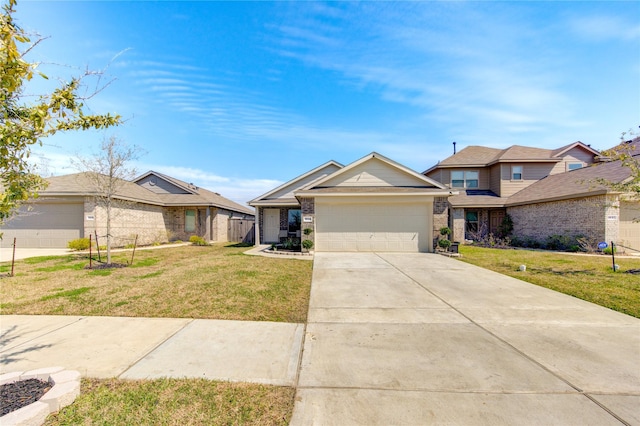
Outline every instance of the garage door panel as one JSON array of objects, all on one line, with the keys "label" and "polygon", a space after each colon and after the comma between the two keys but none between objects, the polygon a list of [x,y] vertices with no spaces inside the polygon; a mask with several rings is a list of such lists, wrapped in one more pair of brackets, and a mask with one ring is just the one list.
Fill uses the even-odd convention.
[{"label": "garage door panel", "polygon": [[359,199],[358,203],[349,204],[344,202],[333,204],[320,201],[316,203],[316,251],[386,251],[409,252],[426,251],[430,250],[432,204],[428,202],[400,203],[368,203]]},{"label": "garage door panel", "polygon": [[63,203],[41,204],[34,204],[33,211],[20,211],[17,217],[9,221],[2,229],[4,242],[13,242],[14,236],[18,246],[24,248],[60,248],[67,247],[68,241],[82,237],[84,226],[84,205],[80,203]]}]

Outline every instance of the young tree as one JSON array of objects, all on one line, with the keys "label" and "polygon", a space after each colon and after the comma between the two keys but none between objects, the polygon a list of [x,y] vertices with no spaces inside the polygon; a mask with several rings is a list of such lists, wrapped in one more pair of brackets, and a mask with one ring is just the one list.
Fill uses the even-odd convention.
[{"label": "young tree", "polygon": [[122,194],[122,190],[125,185],[130,184],[130,180],[136,175],[136,169],[128,166],[129,162],[138,158],[140,151],[137,147],[127,145],[112,135],[109,139],[103,140],[99,152],[90,157],[80,157],[72,162],[79,170],[85,172],[84,176],[90,183],[95,193],[96,206],[103,207],[106,215],[106,230],[107,264],[111,264],[111,247],[113,239],[111,233],[113,219],[118,208],[125,208],[132,203],[117,196]]},{"label": "young tree", "polygon": [[28,161],[32,146],[42,143],[42,139],[60,132],[75,130],[101,129],[120,124],[121,120],[120,115],[86,115],[84,102],[98,91],[89,96],[80,96],[79,92],[83,79],[96,73],[87,72],[83,75],[63,84],[51,93],[40,96],[37,101],[29,103],[25,100],[24,85],[37,75],[46,79],[45,75],[37,71],[38,64],[26,61],[25,57],[42,39],[32,42],[24,30],[16,24],[13,17],[17,0],[10,0],[3,5],[0,20],[0,200],[0,225],[10,218],[21,204],[29,198],[37,196],[37,191],[45,186],[44,181],[33,170]]},{"label": "young tree", "polygon": [[638,200],[640,200],[640,136],[631,130],[628,132],[623,132],[621,136],[621,143],[613,148],[602,152],[602,156],[609,161],[620,161],[622,166],[628,168],[630,172],[630,177],[622,182],[614,182],[600,178],[598,182],[615,191],[623,193],[627,197]]}]

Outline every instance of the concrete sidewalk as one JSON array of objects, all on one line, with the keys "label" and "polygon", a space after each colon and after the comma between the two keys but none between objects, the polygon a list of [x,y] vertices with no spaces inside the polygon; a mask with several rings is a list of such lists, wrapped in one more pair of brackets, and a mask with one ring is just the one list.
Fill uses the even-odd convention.
[{"label": "concrete sidewalk", "polygon": [[146,318],[50,316],[34,316],[12,315],[0,317],[0,373],[30,370],[45,367],[58,366],[79,371],[83,376],[104,378],[113,377],[136,379],[167,377],[181,377],[252,382],[293,387],[296,378],[304,328],[302,324],[238,321]]},{"label": "concrete sidewalk", "polygon": [[640,424],[640,320],[590,303],[442,256],[427,254],[316,253],[315,257],[309,315],[292,425],[384,425],[388,424],[509,425],[599,425]]}]

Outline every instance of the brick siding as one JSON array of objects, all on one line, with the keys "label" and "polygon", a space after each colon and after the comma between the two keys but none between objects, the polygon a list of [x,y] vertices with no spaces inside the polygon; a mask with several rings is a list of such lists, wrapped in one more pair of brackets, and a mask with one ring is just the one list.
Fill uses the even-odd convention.
[{"label": "brick siding", "polygon": [[607,219],[608,216],[619,216],[616,197],[602,195],[577,199],[557,201],[520,206],[508,207],[506,212],[512,217],[514,224],[514,230],[513,235],[517,237],[531,237],[538,240],[542,240],[552,235],[575,236],[580,235],[600,241],[616,241],[618,236],[618,220]]}]

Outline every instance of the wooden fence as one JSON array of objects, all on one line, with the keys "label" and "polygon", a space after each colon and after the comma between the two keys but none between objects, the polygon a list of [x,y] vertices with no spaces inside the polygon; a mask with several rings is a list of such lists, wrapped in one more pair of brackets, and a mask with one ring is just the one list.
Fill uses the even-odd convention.
[{"label": "wooden fence", "polygon": [[254,244],[255,238],[255,221],[253,220],[230,218],[228,221],[228,241],[233,242],[243,243]]}]

